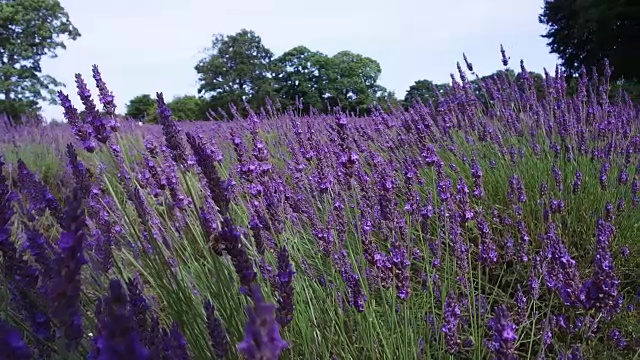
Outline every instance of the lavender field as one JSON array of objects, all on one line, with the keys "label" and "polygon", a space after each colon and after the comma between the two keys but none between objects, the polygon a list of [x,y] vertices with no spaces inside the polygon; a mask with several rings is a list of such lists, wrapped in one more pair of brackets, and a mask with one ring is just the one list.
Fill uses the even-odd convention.
[{"label": "lavender field", "polygon": [[621,93],[610,94],[609,73],[581,75],[574,95],[569,96],[563,73],[547,74],[543,93],[537,93],[522,64],[521,87],[505,75],[482,82],[482,98],[475,97],[470,79],[477,77],[460,68],[459,79],[435,104],[416,104],[407,110],[377,111],[365,118],[343,114],[303,116],[295,109],[279,109],[273,104],[230,122],[175,122],[160,92],[157,97],[159,125],[145,125],[98,116],[100,110],[114,115],[113,98],[95,67],[94,76],[99,92],[93,99],[83,79],[77,76],[78,94],[90,121],[82,121],[67,94],[58,93],[68,124],[6,128],[0,135],[3,174],[0,178],[0,251],[2,258],[0,301],[0,359],[575,359],[639,359],[640,353],[640,108]]}]

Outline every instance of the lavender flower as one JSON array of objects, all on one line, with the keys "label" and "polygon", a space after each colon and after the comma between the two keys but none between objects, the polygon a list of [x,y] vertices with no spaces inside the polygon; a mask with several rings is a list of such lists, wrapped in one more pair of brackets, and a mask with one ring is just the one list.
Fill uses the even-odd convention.
[{"label": "lavender flower", "polygon": [[600,174],[599,179],[602,191],[606,191],[608,186],[608,172],[610,168],[610,164],[607,162],[603,162],[600,169]]},{"label": "lavender flower", "polygon": [[584,283],[581,293],[581,298],[587,309],[593,309],[609,311],[614,311],[620,308],[621,304],[621,298],[618,289],[620,282],[616,275],[613,260],[610,251],[610,243],[614,235],[614,226],[600,218],[597,223],[596,238],[596,249],[593,276]]},{"label": "lavender flower", "polygon": [[215,312],[215,308],[213,304],[209,299],[204,302],[204,307],[208,332],[215,357],[221,359],[225,357],[229,351],[229,345],[226,331],[221,320]]},{"label": "lavender flower", "polygon": [[[80,98],[84,106],[86,117],[85,122],[91,126],[93,130],[93,135],[97,141],[103,144],[107,143],[113,131],[110,122],[105,120],[100,114],[94,102],[91,97],[91,93],[79,72],[75,77],[76,86],[78,90],[77,94]],[[115,104],[113,109],[115,111]]]},{"label": "lavender flower", "polygon": [[0,319],[0,359],[23,360],[28,360],[32,359],[33,354],[31,350],[24,340],[22,335],[19,331],[8,324],[2,319]]},{"label": "lavender flower", "polygon": [[578,170],[576,170],[573,185],[573,193],[576,194],[580,191],[581,186],[583,177],[582,173]]},{"label": "lavender flower", "polygon": [[238,228],[234,225],[229,217],[224,217],[222,223],[222,228],[219,234],[221,240],[224,244],[225,250],[232,260],[234,267],[239,278],[244,291],[248,290],[250,286],[256,279],[257,275],[243,245],[242,237]]},{"label": "lavender flower", "polygon": [[513,175],[509,181],[509,197],[512,202],[516,202],[523,203],[526,201],[526,192],[523,184],[521,180],[517,175]]},{"label": "lavender flower", "polygon": [[84,199],[88,198],[91,192],[92,184],[93,173],[87,168],[84,165],[78,158],[76,150],[72,143],[68,143],[66,152],[69,162],[69,167],[70,167],[76,183],[76,186],[78,186],[81,196]]},{"label": "lavender flower", "polygon": [[293,299],[294,291],[292,282],[295,272],[292,267],[289,257],[289,252],[285,246],[281,246],[278,252],[278,270],[277,274],[278,306],[276,312],[276,318],[281,327],[285,327],[292,321],[294,309]]},{"label": "lavender flower", "polygon": [[459,327],[461,316],[461,310],[456,295],[451,292],[446,296],[444,311],[443,324],[441,329],[444,334],[446,347],[450,353],[455,354],[460,351],[460,340]]},{"label": "lavender flower", "polygon": [[54,262],[55,273],[49,284],[48,292],[52,308],[52,316],[58,323],[63,336],[66,340],[69,349],[76,349],[83,336],[82,313],[80,306],[81,284],[81,268],[87,261],[83,253],[83,247],[86,241],[84,210],[79,190],[76,186],[72,196],[68,201],[68,206],[65,212],[63,228],[67,230],[61,233],[58,243],[59,253]]},{"label": "lavender flower", "polygon": [[288,348],[289,344],[280,337],[280,327],[275,318],[275,305],[266,302],[262,294],[260,287],[256,284],[252,284],[250,290],[251,297],[253,302],[253,306],[247,306],[246,310],[248,319],[245,329],[245,337],[242,342],[237,345],[238,351],[245,356],[247,360],[272,359],[278,359],[282,351]]},{"label": "lavender flower", "polygon": [[222,180],[218,172],[217,167],[218,162],[214,157],[210,149],[207,147],[192,134],[188,131],[186,134],[187,141],[193,151],[197,163],[205,179],[206,179],[209,191],[215,204],[219,208],[221,216],[227,216],[230,203],[230,201],[227,195],[227,182]]},{"label": "lavender flower", "polygon": [[180,331],[176,322],[173,322],[170,330],[162,329],[163,344],[162,345],[162,360],[189,360],[190,356],[187,349],[187,344],[186,340]]},{"label": "lavender flower", "polygon": [[486,341],[487,348],[492,352],[494,359],[507,360],[517,359],[515,352],[515,344],[518,338],[516,325],[511,321],[509,312],[505,305],[501,305],[494,309],[494,316],[488,321],[488,326],[492,336],[491,339]]},{"label": "lavender flower", "polygon": [[[107,88],[106,84],[103,80],[100,72],[98,66],[94,64],[92,67],[92,72],[93,78],[95,82],[99,92],[99,99],[104,108],[103,109],[107,116],[111,117],[115,116],[116,105],[115,105],[113,93]],[[114,120],[114,124],[109,124],[110,131],[117,132],[117,124]]]},{"label": "lavender flower", "polygon": [[98,332],[96,335],[94,353],[96,360],[112,360],[121,359],[144,360],[149,359],[149,350],[144,347],[137,331],[135,322],[131,312],[128,306],[128,298],[124,288],[119,280],[115,279],[110,281],[109,286],[109,295],[99,301],[97,306]]},{"label": "lavender flower", "polygon": [[97,144],[94,138],[93,130],[90,124],[81,119],[76,108],[72,104],[69,96],[58,90],[58,98],[64,110],[64,116],[68,123],[69,123],[74,134],[77,139],[82,142],[84,148],[87,152],[92,153],[96,150]]},{"label": "lavender flower", "polygon": [[62,224],[62,213],[60,204],[56,198],[51,193],[47,186],[32,173],[24,162],[20,158],[18,161],[18,172],[20,176],[20,190],[26,195],[29,200],[29,212],[38,217],[44,216],[46,210],[48,210],[56,220]]},{"label": "lavender flower", "polygon": [[473,183],[474,187],[473,194],[475,198],[479,199],[483,198],[485,193],[482,181],[483,174],[482,169],[479,164],[475,158],[473,157],[471,167],[471,174],[473,179]]},{"label": "lavender flower", "polygon": [[170,150],[172,160],[178,165],[186,165],[186,153],[185,148],[180,136],[181,131],[179,127],[171,117],[172,116],[171,111],[166,104],[162,93],[157,93],[156,92],[159,122],[162,127],[163,134],[165,138],[167,148]]},{"label": "lavender flower", "polygon": [[149,334],[149,322],[148,313],[150,308],[142,291],[141,283],[139,277],[135,277],[129,280],[128,280],[126,285],[128,294],[129,306],[135,320],[138,332],[142,339],[148,339]]}]

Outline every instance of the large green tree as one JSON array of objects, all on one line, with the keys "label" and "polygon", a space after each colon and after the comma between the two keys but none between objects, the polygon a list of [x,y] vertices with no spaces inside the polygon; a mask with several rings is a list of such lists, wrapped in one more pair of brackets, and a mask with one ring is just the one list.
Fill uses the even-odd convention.
[{"label": "large green tree", "polygon": [[273,61],[274,79],[274,83],[275,91],[283,107],[296,106],[296,100],[302,100],[303,108],[307,111],[312,107],[319,110],[323,109],[323,97],[326,91],[326,83],[321,82],[321,77],[328,64],[328,57],[324,54],[316,51],[312,51],[304,46],[297,46],[287,51],[278,57]]},{"label": "large green tree", "polygon": [[369,107],[373,104],[380,94],[384,93],[386,90],[377,83],[379,77],[381,73],[381,67],[378,61],[350,51],[340,51],[327,60],[327,65],[324,72],[322,73],[321,80],[328,85],[326,94],[325,95],[331,106],[339,106],[353,112],[366,113]]},{"label": "large green tree", "polygon": [[70,20],[68,14],[58,0],[0,0],[0,113],[6,113],[15,120],[19,120],[22,115],[34,116],[40,109],[39,102],[44,101],[55,103],[55,89],[64,85],[51,76],[42,73],[41,62],[44,56],[57,57],[57,51],[66,49],[65,41],[78,39],[80,33]]},{"label": "large green tree", "polygon": [[602,63],[603,59],[608,59],[613,67],[612,80],[622,79],[629,81],[640,81],[640,48],[639,44],[640,24],[640,7],[637,0],[545,0],[543,10],[539,17],[539,22],[547,26],[547,32],[542,36],[548,39],[548,44],[552,52],[558,55],[569,75],[576,75],[583,65],[589,70]]},{"label": "large green tree", "polygon": [[394,91],[386,90],[386,89],[379,92],[375,101],[374,102],[375,105],[380,106],[383,110],[388,111],[399,108],[403,106],[402,102],[396,96]]},{"label": "large green tree", "polygon": [[290,106],[295,105],[297,99],[302,99],[305,111],[312,107],[324,112],[339,106],[343,110],[360,113],[367,113],[372,105],[394,101],[395,96],[377,83],[381,70],[380,64],[374,59],[349,51],[341,51],[332,56],[328,56],[320,52],[313,51],[303,46],[297,46],[287,51],[273,61],[274,76],[273,81],[275,90],[284,106]]},{"label": "large green tree", "polygon": [[437,101],[439,93],[441,95],[451,87],[449,84],[436,84],[429,80],[424,79],[422,80],[418,80],[413,84],[409,88],[404,97],[404,102],[406,106],[410,106],[414,101],[418,100],[425,104],[435,103]]},{"label": "large green tree", "polygon": [[230,103],[241,109],[245,101],[253,107],[263,106],[264,97],[273,96],[271,62],[274,55],[262,42],[261,38],[253,31],[243,29],[235,34],[226,36],[219,34],[213,36],[212,44],[205,57],[198,62],[195,69],[198,74],[200,85],[198,90],[199,94],[209,97],[208,105],[213,108],[221,107],[227,109]]},{"label": "large green tree", "polygon": [[202,120],[206,118],[205,103],[203,99],[193,95],[186,95],[182,96],[178,96],[172,99],[167,105],[171,110],[174,117],[178,120]]},{"label": "large green tree", "polygon": [[[205,120],[207,117],[207,102],[203,99],[194,95],[177,96],[167,103],[168,108],[171,110],[173,118],[178,121],[189,120]],[[126,115],[139,121],[150,123],[158,123],[157,106],[157,102],[147,94],[135,96],[127,105],[127,111]]]},{"label": "large green tree", "polygon": [[150,94],[144,94],[134,97],[126,106],[126,116],[127,116],[139,121],[144,121],[154,114],[156,102],[151,96]]}]

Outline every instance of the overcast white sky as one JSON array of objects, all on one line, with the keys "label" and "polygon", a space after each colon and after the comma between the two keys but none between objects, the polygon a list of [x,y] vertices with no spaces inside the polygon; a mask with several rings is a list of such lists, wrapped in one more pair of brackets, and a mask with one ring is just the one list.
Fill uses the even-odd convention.
[{"label": "overcast white sky", "polygon": [[[66,84],[66,92],[70,94],[76,106],[80,105],[74,85],[74,73],[81,72],[92,86],[91,65],[98,64],[106,82],[115,95],[119,112],[124,112],[126,103],[137,94],[163,92],[167,101],[176,95],[197,94],[197,77],[194,68],[204,49],[209,46],[213,33],[234,34],[242,28],[253,29],[276,56],[299,44],[330,55],[342,50],[350,50],[380,61],[382,72],[379,82],[402,98],[410,85],[419,78],[446,83],[464,51],[482,76],[501,68],[499,45],[504,44],[513,66],[517,68],[520,59],[524,59],[528,69],[538,71],[545,67],[552,69],[559,60],[548,52],[545,39],[539,37],[546,29],[536,21],[543,4],[543,0],[328,0],[308,2],[288,0],[173,0],[112,0],[103,2],[84,0],[60,0],[82,35],[77,41],[69,43],[67,51],[61,51],[58,58],[43,61],[43,70]],[[44,115],[48,118],[63,118],[60,106],[45,106]]]}]

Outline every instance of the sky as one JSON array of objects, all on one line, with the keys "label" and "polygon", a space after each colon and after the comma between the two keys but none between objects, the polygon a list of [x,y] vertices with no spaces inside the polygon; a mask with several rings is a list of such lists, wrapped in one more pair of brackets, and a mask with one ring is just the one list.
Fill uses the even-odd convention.
[{"label": "sky", "polygon": [[[450,74],[456,72],[456,62],[461,62],[464,51],[479,75],[487,75],[501,68],[500,43],[511,58],[510,68],[518,68],[522,58],[528,70],[541,72],[543,68],[553,69],[559,61],[549,50],[542,35],[546,28],[537,21],[543,5],[543,0],[325,0],[301,5],[303,1],[277,0],[112,0],[100,2],[83,0],[61,0],[71,19],[83,36],[67,43],[67,49],[58,51],[58,58],[42,60],[43,71],[63,82],[76,107],[81,108],[74,84],[74,75],[80,72],[95,91],[90,66],[97,64],[107,85],[114,94],[119,113],[124,113],[129,100],[139,94],[163,92],[167,102],[176,95],[197,94],[198,82],[194,66],[203,56],[214,34],[232,35],[244,28],[255,31],[276,56],[300,44],[330,56],[345,49],[373,58],[381,64],[382,72],[378,82],[402,98],[411,84],[420,79],[427,79],[438,83],[450,81]],[[62,120],[62,108],[56,105],[44,105],[44,118]]]}]

